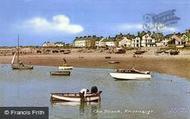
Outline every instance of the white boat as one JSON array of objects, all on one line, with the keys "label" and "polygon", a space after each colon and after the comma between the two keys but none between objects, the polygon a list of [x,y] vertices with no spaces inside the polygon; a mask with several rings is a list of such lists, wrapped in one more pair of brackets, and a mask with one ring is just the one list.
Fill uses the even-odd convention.
[{"label": "white boat", "polygon": [[67,64],[67,62],[65,58],[63,58],[64,63],[62,64],[64,65],[59,66],[58,69],[61,70],[72,70],[73,68],[73,66]]},{"label": "white boat", "polygon": [[151,77],[151,75],[149,71],[141,71],[133,69],[131,70],[117,70],[117,72],[111,73],[109,74],[114,78],[120,80],[137,80],[146,79],[150,79]]},{"label": "white boat", "polygon": [[67,65],[62,65],[64,66],[59,66],[58,69],[61,70],[72,70],[73,68],[73,66]]},{"label": "white boat", "polygon": [[101,100],[101,99],[100,95],[102,91],[97,92],[99,93],[92,93],[94,94],[90,93],[86,93],[88,94],[84,97],[84,94],[80,93],[52,93],[51,96],[51,101],[56,101],[71,102],[96,102]]},{"label": "white boat", "polygon": [[[51,104],[56,105],[57,104],[65,106],[77,106],[81,105],[81,102],[71,102],[57,101],[52,101]],[[97,102],[85,102],[85,104],[90,105],[98,105],[101,103]]]}]

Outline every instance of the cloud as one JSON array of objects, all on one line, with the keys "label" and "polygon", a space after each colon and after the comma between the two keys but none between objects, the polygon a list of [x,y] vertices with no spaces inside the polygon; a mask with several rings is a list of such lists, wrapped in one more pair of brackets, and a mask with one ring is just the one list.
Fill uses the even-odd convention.
[{"label": "cloud", "polygon": [[21,26],[23,27],[21,28],[32,30],[33,32],[40,33],[53,33],[51,32],[56,33],[54,32],[59,33],[63,33],[74,34],[79,33],[83,31],[84,31],[84,29],[81,25],[75,24],[70,23],[70,19],[67,16],[63,15],[57,15],[55,16],[54,16],[49,20],[45,18],[41,17],[35,17],[27,20],[23,22]]}]

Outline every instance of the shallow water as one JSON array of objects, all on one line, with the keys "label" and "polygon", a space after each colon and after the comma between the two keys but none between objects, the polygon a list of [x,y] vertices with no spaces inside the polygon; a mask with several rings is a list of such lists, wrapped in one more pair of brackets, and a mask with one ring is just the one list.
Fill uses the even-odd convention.
[{"label": "shallow water", "polygon": [[[58,70],[54,67],[35,66],[34,70],[28,71],[13,71],[9,65],[0,65],[0,106],[49,106],[50,119],[78,118],[85,118],[102,119],[109,118],[113,119],[117,118],[140,119],[167,119],[186,119],[190,118],[190,84],[189,80],[182,78],[174,76],[156,73],[152,73],[152,80],[134,81],[117,81],[112,78],[108,73],[113,71],[110,69],[101,69],[79,68],[75,68],[73,69],[70,77],[53,77],[49,75],[50,71]],[[103,91],[101,103],[83,104],[85,105],[75,104],[61,103],[51,104],[50,99],[50,93],[55,92],[79,92],[81,88],[90,88],[95,85],[98,86],[99,89]]]}]

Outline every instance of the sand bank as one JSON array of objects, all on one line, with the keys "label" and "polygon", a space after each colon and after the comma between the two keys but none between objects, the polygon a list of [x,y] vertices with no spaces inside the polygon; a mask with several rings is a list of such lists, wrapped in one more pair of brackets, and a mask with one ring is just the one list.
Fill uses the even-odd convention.
[{"label": "sand bank", "polygon": [[[179,55],[175,56],[159,55],[160,56],[152,55],[145,55],[137,57],[133,57],[132,55],[128,54],[117,54],[97,53],[73,53],[69,54],[62,54],[42,55],[25,55],[21,56],[22,61],[27,64],[37,65],[50,66],[58,66],[62,64],[63,62],[63,58],[65,58],[66,59],[68,64],[72,65],[75,67],[85,67],[106,68],[129,68],[134,67],[141,70],[146,70],[163,73],[172,74],[188,78],[190,79],[190,56],[188,55]],[[3,64],[10,64],[12,57],[13,56],[0,56],[0,63]],[[106,61],[110,61],[111,60],[115,60],[121,62],[118,64],[110,64]],[[104,57],[108,57],[108,56],[112,58],[111,59],[107,59]]]}]

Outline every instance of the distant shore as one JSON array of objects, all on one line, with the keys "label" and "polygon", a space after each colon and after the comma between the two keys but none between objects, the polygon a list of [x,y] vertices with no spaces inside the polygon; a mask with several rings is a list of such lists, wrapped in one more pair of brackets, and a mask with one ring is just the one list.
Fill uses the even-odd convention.
[{"label": "distant shore", "polygon": [[[75,67],[81,67],[102,68],[114,68],[112,69],[119,68],[130,68],[135,67],[136,69],[154,71],[152,72],[157,72],[176,75],[190,79],[190,55],[187,54],[190,52],[186,52],[181,55],[172,56],[168,55],[162,55],[144,54],[140,56],[136,57],[133,57],[132,53],[120,54],[99,53],[92,52],[88,53],[75,52],[68,54],[58,54],[38,55],[22,55],[21,58],[22,61],[27,64],[37,65],[48,66],[58,66],[62,64],[63,64],[63,58],[65,58],[68,64],[72,65]],[[12,60],[12,56],[0,56],[0,63],[3,64],[10,64],[11,60]],[[107,62],[111,60],[112,61],[117,61],[121,62],[117,64],[110,64]],[[106,59],[105,57],[110,57],[110,59]]]}]

